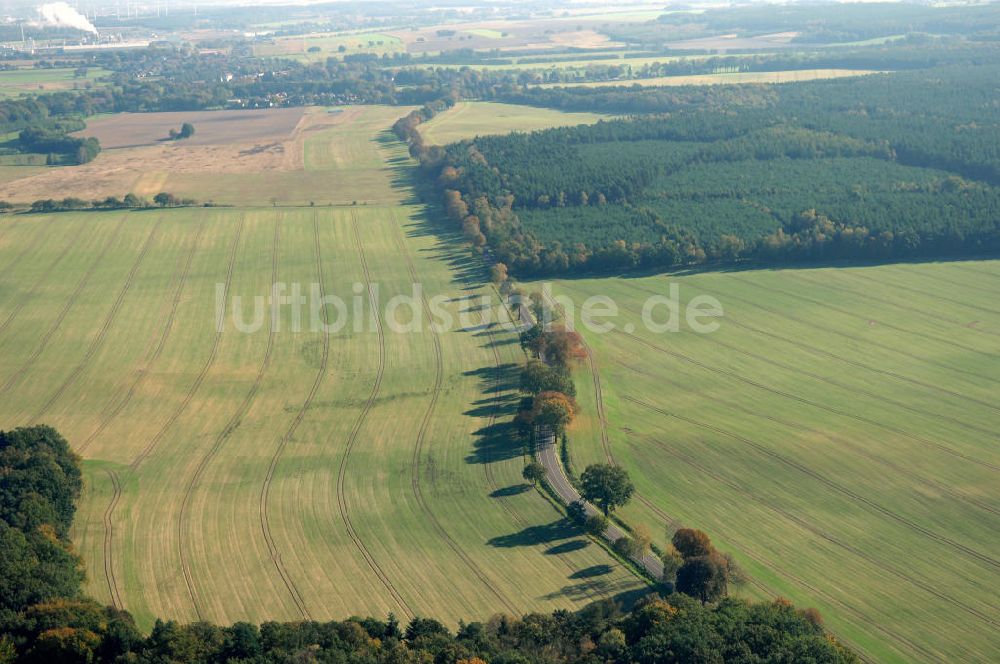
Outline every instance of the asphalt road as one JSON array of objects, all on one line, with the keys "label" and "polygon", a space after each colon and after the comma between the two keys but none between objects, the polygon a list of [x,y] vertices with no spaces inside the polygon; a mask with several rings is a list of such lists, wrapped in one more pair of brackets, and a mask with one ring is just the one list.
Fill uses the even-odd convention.
[{"label": "asphalt road", "polygon": [[[595,506],[584,500],[570,482],[560,458],[558,447],[555,442],[555,437],[551,432],[541,434],[537,454],[538,460],[546,470],[546,479],[560,499],[567,505],[580,500],[585,506],[588,514],[596,514],[601,513]],[[648,554],[640,558],[633,558],[634,561],[643,567],[656,579],[661,579],[663,574],[663,568],[661,560],[654,555]],[[619,526],[612,522],[602,536],[611,543],[627,535]]]}]

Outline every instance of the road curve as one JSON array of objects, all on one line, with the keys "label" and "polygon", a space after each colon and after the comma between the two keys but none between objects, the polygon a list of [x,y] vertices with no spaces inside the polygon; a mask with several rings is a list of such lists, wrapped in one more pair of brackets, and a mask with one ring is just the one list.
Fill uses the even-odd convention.
[{"label": "road curve", "polygon": [[[554,435],[551,431],[545,431],[539,430],[539,442],[536,449],[538,461],[546,469],[546,479],[559,499],[567,505],[580,500],[585,506],[588,514],[599,514],[599,510],[592,504],[583,500],[580,494],[569,480],[559,454]],[[640,557],[632,558],[636,563],[642,567],[655,579],[660,580],[663,575],[663,564],[652,552]],[[613,543],[628,534],[613,521],[602,535],[609,542]]]}]

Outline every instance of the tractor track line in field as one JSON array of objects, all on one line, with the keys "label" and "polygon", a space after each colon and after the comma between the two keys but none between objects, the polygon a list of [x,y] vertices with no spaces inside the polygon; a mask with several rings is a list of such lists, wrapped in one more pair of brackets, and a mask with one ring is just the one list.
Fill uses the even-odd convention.
[{"label": "tractor track line in field", "polygon": [[[595,401],[602,448],[605,456],[610,465],[618,466],[611,451],[603,396],[603,391],[594,353],[581,334],[580,340],[586,355],[595,393]],[[550,307],[556,308],[557,304],[550,299],[548,295],[543,293]]]},{"label": "tractor track line in field", "polygon": [[2,334],[16,317],[26,304],[33,299],[38,290],[39,286],[44,282],[46,277],[55,273],[57,267],[73,247],[75,247],[79,238],[86,226],[82,224],[80,228],[73,238],[64,248],[46,270],[45,275],[40,279],[34,282],[28,291],[10,312],[2,324],[0,324],[0,334]]},{"label": "tractor track line in field", "polygon": [[[881,626],[871,617],[835,599],[826,593],[787,571],[784,567],[779,573],[788,577],[796,584],[809,590],[812,595],[824,598],[829,602],[861,618],[865,622],[891,638],[905,645],[915,651],[927,654],[922,648],[906,638],[895,633]],[[636,491],[635,498],[655,515],[673,528],[677,528],[682,525],[680,521],[672,517]],[[739,548],[738,551],[775,575],[779,575],[770,565],[767,561],[745,549]],[[760,591],[773,598],[777,598],[781,596],[753,577],[749,577],[749,582]],[[857,653],[863,661],[870,662],[874,661],[861,654],[861,649],[855,646]],[[846,639],[840,639],[850,644]]]},{"label": "tractor track line in field", "polygon": [[[993,437],[999,435],[996,431],[983,428],[948,415],[937,413],[905,404],[857,387],[846,385],[828,377],[784,364],[757,354],[751,353],[733,345],[711,338],[711,335],[705,335],[710,341],[762,362],[776,366],[852,392],[856,392],[884,403],[919,414],[929,415],[936,419],[943,419],[963,428]],[[869,367],[860,363],[828,353],[804,343],[795,341],[740,322],[727,317],[727,322],[745,330],[775,339],[810,353],[826,356],[839,362],[843,362],[876,373],[924,387],[920,382],[907,379],[885,371]],[[970,397],[966,397],[942,388],[933,389],[964,400],[970,400],[978,405],[987,406],[993,409],[997,407]]]},{"label": "tractor track line in field", "polygon": [[[937,599],[946,602],[995,628],[1000,626],[1000,622],[988,614],[953,597],[935,590],[932,584],[927,584],[925,580],[917,579],[869,555],[839,538],[782,508],[771,501],[763,499],[753,492],[728,479],[724,478],[690,456],[676,450],[661,440],[647,436],[641,436],[642,440],[651,443],[674,458],[686,464],[722,485],[727,486],[750,502],[756,503],[790,521],[806,531],[863,560],[879,570],[884,570],[898,579],[918,589],[926,592]],[[649,408],[649,405],[626,395],[624,398],[644,408]],[[995,606],[984,602],[990,609],[997,610]]]},{"label": "tractor track line in field", "polygon": [[[735,321],[727,313],[726,320],[736,326],[799,348],[808,352],[826,357],[847,365],[914,385],[964,401],[976,404],[1000,412],[998,405],[887,370],[874,367],[808,344],[748,324]],[[966,371],[907,352],[895,347],[889,346],[850,334],[818,326],[805,320],[762,305],[707,289],[699,285],[698,288],[704,293],[739,302],[760,310],[821,331],[834,334],[863,345],[868,345],[898,354],[918,362],[928,364],[964,375],[969,375]],[[641,292],[656,294],[655,290],[636,287]],[[979,375],[971,374],[974,378]]]},{"label": "tractor track line in field", "polygon": [[[878,569],[886,571],[896,578],[945,602],[969,614],[993,627],[1000,627],[1000,622],[988,614],[953,597],[935,590],[932,584],[927,584],[925,580],[917,579],[873,557],[804,519],[795,515],[769,500],[764,499],[750,490],[714,472],[707,466],[659,439],[649,436],[636,436],[642,440],[652,444],[659,449],[722,485],[727,486],[750,502],[760,505],[791,522],[803,529],[866,562]],[[627,395],[622,398],[643,408],[662,414],[668,414],[652,405]],[[990,609],[998,610],[993,606],[984,602]]]},{"label": "tractor track line in field", "polygon": [[929,529],[886,507],[853,491],[847,487],[792,459],[742,435],[669,411],[651,404],[630,398],[630,400],[652,411],[722,435],[742,443],[756,450],[760,453],[817,481],[836,492],[841,494],[877,513],[899,523],[910,530],[914,531],[994,568],[1000,568],[1000,560]]},{"label": "tractor track line in field", "polygon": [[105,471],[112,483],[113,493],[111,500],[103,515],[104,532],[103,551],[104,573],[112,603],[116,609],[123,610],[124,604],[121,598],[113,565],[112,551],[113,545],[113,514],[122,495],[121,483],[116,473],[109,469]]},{"label": "tractor track line in field", "polygon": [[[812,595],[821,597],[845,610],[854,614],[886,635],[913,650],[928,655],[927,651],[908,639],[879,625],[872,617],[842,603],[826,593],[787,571],[787,568],[782,568],[780,574],[788,577],[796,584],[808,589]],[[679,522],[651,504],[637,493],[637,498],[660,518],[675,527],[680,526]],[[745,549],[739,548],[740,553],[755,561],[760,566],[778,575],[767,561]],[[755,581],[751,576],[750,583],[773,598],[780,596],[762,584]],[[865,661],[872,661],[859,653]],[[656,443],[655,439],[648,439]],[[854,649],[860,651],[859,647]],[[663,447],[662,442],[659,446]]]},{"label": "tractor track line in field", "polygon": [[171,303],[171,307],[155,347],[129,387],[124,396],[100,422],[98,426],[84,441],[77,449],[77,453],[82,454],[89,446],[119,414],[132,399],[143,381],[148,377],[151,366],[157,361],[164,348],[172,330],[177,311],[190,270],[205,225],[202,221],[199,225],[184,263]]},{"label": "tractor track line in field", "polygon": [[580,337],[585,354],[586,353],[595,395],[596,408],[602,447],[607,461],[612,465],[617,465],[610,448],[610,441],[607,429],[607,423],[604,405],[603,390],[594,354],[589,346],[581,335]]},{"label": "tractor track line in field", "polygon": [[966,265],[952,264],[952,266],[959,270],[963,271],[977,274],[987,276],[994,278],[1000,278],[1000,273],[992,272],[988,270],[983,270],[972,267]]},{"label": "tractor track line in field", "polygon": [[[583,341],[584,349],[587,355],[589,367],[593,378],[602,443],[606,458],[611,465],[618,465],[613,456],[611,451],[604,406],[602,383],[597,369],[594,354],[589,346]],[[635,496],[638,501],[669,526],[676,528],[681,526],[679,521],[671,516],[644,496],[636,492]],[[764,594],[775,599],[778,595],[767,586],[751,576],[748,576],[748,582]],[[771,568],[758,559],[747,554],[750,557],[767,569]],[[860,648],[855,647],[855,650],[860,652]],[[870,661],[863,656],[863,661]],[[879,630],[883,629],[875,625]]]},{"label": "tractor track line in field", "polygon": [[4,239],[11,228],[17,225],[17,220],[9,221],[6,217],[0,224],[0,243]]},{"label": "tractor track line in field", "polygon": [[[195,579],[186,554],[186,522],[194,492],[205,470],[224,444],[240,425],[255,400],[270,362],[275,340],[277,320],[276,315],[272,312],[269,323],[268,334],[265,351],[252,384],[240,405],[217,436],[212,445],[199,461],[194,473],[185,488],[177,520],[177,531],[178,551],[184,579],[193,605],[200,621],[204,619],[197,597],[194,585]],[[277,283],[279,242],[281,223],[276,217],[272,242],[271,263],[271,285]]]},{"label": "tractor track line in field", "polygon": [[617,364],[626,370],[648,376],[680,390],[684,390],[689,394],[697,395],[705,399],[743,413],[751,417],[763,419],[800,431],[824,437],[831,442],[848,447],[858,454],[870,460],[885,466],[919,484],[948,495],[957,501],[1000,516],[1000,510],[979,501],[961,491],[956,490],[935,480],[922,477],[892,461],[868,451],[862,446],[856,444],[849,439],[796,422],[758,412],[734,402],[708,394],[700,390],[693,390],[688,386],[661,376],[654,376],[641,368],[630,365],[618,359]]},{"label": "tractor track line in field", "polygon": [[[483,322],[489,339],[489,345],[494,361],[494,393],[493,406],[487,426],[491,428],[496,425],[500,408],[501,384],[501,362],[492,327],[486,319],[484,314]],[[500,490],[492,469],[493,459],[492,453],[487,447],[484,469],[489,486],[494,493]],[[529,525],[527,521],[520,516],[515,508],[504,495],[497,495],[502,507],[511,515],[517,525],[523,527]],[[573,574],[581,570],[563,554],[558,552],[557,556]],[[599,599],[599,594],[595,587],[587,586],[586,591],[587,596],[593,600]],[[469,282],[468,287],[470,291],[474,289],[473,285]],[[509,309],[504,307],[505,311],[509,313]]]},{"label": "tractor track line in field", "polygon": [[[166,434],[187,408],[197,392],[215,361],[221,341],[225,321],[219,319],[211,351],[195,380],[187,390],[181,403],[147,444],[131,462],[130,469],[134,472],[155,449]],[[222,294],[222,302],[228,302],[228,297],[231,287],[237,254],[245,224],[245,215],[241,215],[230,251],[227,267],[227,271]]]},{"label": "tractor track line in field", "polygon": [[[933,335],[907,329],[882,321],[876,321],[877,325],[908,335],[914,336],[949,347],[993,359],[997,359],[998,353],[988,352]],[[769,290],[791,298],[810,303],[855,319],[870,321],[866,317],[819,300],[813,299],[800,294],[789,292],[773,286],[768,286]],[[990,382],[1000,384],[1000,380],[984,375],[967,372],[971,375]],[[731,275],[732,280],[749,285],[754,285],[735,275]]]},{"label": "tractor track line in field", "polygon": [[133,283],[136,275],[156,237],[163,220],[162,215],[156,221],[131,267],[117,296],[106,316],[97,334],[91,342],[83,357],[73,370],[31,418],[29,425],[35,425],[89,366],[95,355],[100,349],[108,332],[112,326]]},{"label": "tractor track line in field", "polygon": [[[849,276],[871,283],[887,285],[892,288],[908,292],[928,299],[949,303],[990,314],[1000,315],[1000,310],[991,309],[977,305],[940,296],[892,281],[882,280],[886,271],[882,270],[879,279],[866,275],[854,272]],[[960,322],[928,311],[882,298],[875,297],[869,294],[863,294],[862,297],[884,304],[890,305],[947,323],[959,326],[966,327],[967,323]],[[848,287],[825,284],[829,287],[853,293],[858,293]],[[970,328],[979,332],[994,335],[1000,335],[999,331]],[[933,277],[937,280],[946,281],[938,277]],[[969,288],[968,284],[963,286],[963,288]],[[888,272],[891,277],[893,272]],[[800,276],[798,278],[806,280]],[[997,296],[994,292],[993,297]]]},{"label": "tractor track line in field", "polygon": [[[43,230],[36,230],[36,236],[32,236],[27,245],[13,257],[9,263],[0,270],[0,274],[4,274],[12,272],[14,268],[18,265],[25,256],[34,251],[46,234]],[[44,225],[40,222],[37,222],[41,228]]]},{"label": "tractor track line in field", "polygon": [[60,312],[27,359],[16,372],[12,374],[0,390],[0,395],[4,394],[17,384],[24,376],[45,349],[51,339],[61,326],[62,323],[97,269],[103,262],[104,257],[119,236],[127,218],[123,216],[114,231],[108,238],[98,255],[79,282]]},{"label": "tractor track line in field", "polygon": [[[853,606],[846,604],[794,574],[783,568],[779,572],[775,572],[762,557],[743,549],[742,554],[753,560],[760,566],[770,570],[777,575],[785,576],[796,585],[806,589],[813,596],[822,598],[842,611],[853,615],[860,620],[862,625],[870,625],[887,637],[901,646],[912,654],[917,652],[929,661],[939,662],[946,661],[940,654],[930,652],[926,648],[880,624],[874,617]],[[875,661],[861,654],[861,648],[854,644],[855,652],[865,661],[870,662]],[[838,637],[850,646],[851,641]]]},{"label": "tractor track line in field", "polygon": [[[261,489],[259,501],[259,519],[262,533],[272,561],[293,602],[304,618],[311,620],[311,615],[301,593],[284,564],[279,550],[271,532],[267,505],[272,481],[279,461],[285,449],[310,407],[326,374],[328,363],[330,339],[329,331],[324,326],[323,337],[323,346],[321,362],[309,392],[288,428],[278,441],[275,451],[270,461]],[[314,250],[321,301],[325,301],[325,284],[319,230],[318,215],[314,211],[313,218]],[[325,307],[322,312],[323,323],[326,323]]]},{"label": "tractor track line in field", "polygon": [[[615,466],[619,465],[615,459],[611,450],[604,404],[603,389],[597,366],[595,354],[581,335],[581,341],[588,360],[588,364],[592,377],[595,394],[596,408],[599,424],[602,446],[606,459],[610,465]],[[676,528],[680,526],[679,522],[657,506],[644,496],[636,492],[634,497],[666,523]],[[772,597],[776,597],[775,593],[762,583],[752,577],[748,577],[748,582],[762,592]]]},{"label": "tractor track line in field", "polygon": [[866,417],[849,413],[769,386],[746,377],[736,372],[723,369],[706,364],[687,355],[659,346],[627,332],[613,330],[653,350],[670,356],[716,374],[728,377],[761,390],[843,417],[883,429],[964,460],[996,472],[1000,472],[1000,466],[954,450],[942,444],[917,436],[897,427]]},{"label": "tractor track line in field", "polygon": [[[210,356],[202,368],[200,373],[195,382],[188,390],[183,401],[167,421],[133,460],[126,470],[125,479],[130,478],[137,470],[141,464],[155,448],[172,425],[181,415],[193,398],[195,393],[214,362],[222,335],[222,321],[217,321],[218,327]],[[237,253],[245,222],[245,216],[241,215],[232,245],[228,261],[227,272],[223,293],[223,301],[228,301],[228,295],[231,285]],[[113,569],[112,549],[108,548],[105,553],[105,571]],[[183,279],[175,295],[174,308],[171,313],[170,326],[172,326],[173,317],[183,286]],[[118,503],[116,501],[109,510],[108,519],[113,518],[113,513]],[[161,349],[169,331],[169,327],[161,338],[161,345],[157,352]],[[190,254],[185,269],[185,278],[191,262]]]},{"label": "tractor track line in field", "polygon": [[[967,322],[958,321],[936,313],[883,298],[874,296],[864,291],[859,291],[841,283],[818,282],[813,279],[798,274],[791,279],[815,286],[826,288],[874,302],[879,304],[893,307],[953,326],[967,329],[984,334],[1000,336],[1000,332],[993,330],[967,327]],[[883,281],[861,274],[850,274],[849,278],[859,279],[865,282],[891,286],[891,288],[916,294],[925,298],[941,300],[942,298],[931,296],[924,292],[911,288],[887,281]],[[991,313],[997,312],[987,311]]]},{"label": "tractor track line in field", "polygon": [[[990,288],[945,278],[937,274],[932,275],[927,275],[934,280],[966,290],[980,291],[988,297],[992,298],[996,298],[996,290]],[[983,307],[971,304],[966,301],[957,301],[956,299],[955,303],[962,306],[974,309],[987,313],[1000,315],[1000,310]],[[913,276],[904,270],[893,269],[887,270],[889,274],[904,278]],[[948,302],[948,298],[940,296],[933,296],[933,298]],[[918,281],[920,277],[925,275],[919,274]]]},{"label": "tractor track line in field", "polygon": [[[435,364],[435,378],[430,400],[421,422],[415,442],[411,464],[411,484],[414,495],[440,537],[466,565],[472,572],[513,615],[518,615],[518,609],[502,591],[495,585],[478,565],[459,545],[446,530],[430,507],[422,491],[420,479],[421,471],[421,457],[426,437],[443,386],[443,355],[438,332],[432,328],[431,333]],[[405,259],[412,284],[419,283],[413,261],[403,241],[396,218],[392,219],[394,237],[399,251]],[[427,321],[433,320],[425,295],[421,292],[421,305]]]},{"label": "tractor track line in field", "polygon": [[[863,395],[868,398],[877,401],[920,415],[947,421],[954,425],[992,438],[1000,436],[997,431],[978,426],[951,416],[930,411],[926,409],[913,406],[858,387],[844,384],[832,378],[790,365],[750,351],[717,339],[711,335],[702,335],[706,340],[723,347],[733,352],[794,374],[804,376],[823,383],[839,388],[848,392]],[[727,318],[727,322],[741,328],[754,332],[758,331],[737,321]]]},{"label": "tractor track line in field", "polygon": [[[974,373],[903,350],[899,347],[885,344],[853,334],[821,326],[806,320],[766,306],[730,295],[723,297],[800,324],[810,328],[841,337],[862,345],[866,345],[903,356],[918,363],[931,365],[947,371],[978,379],[983,377],[979,374]],[[875,368],[856,361],[846,359],[830,352],[791,340],[771,332],[767,332],[744,324],[743,326],[763,334],[824,355],[879,374],[888,376],[967,401],[1000,411],[1000,407],[994,404],[889,371]],[[708,294],[719,296],[718,291],[713,291],[698,285],[699,289]],[[656,291],[639,289],[651,293]]]},{"label": "tractor track line in field", "polygon": [[349,535],[365,561],[400,607],[411,617],[415,614],[361,539],[351,519],[344,488],[349,458],[360,432],[380,392],[386,364],[386,347],[385,334],[379,313],[378,305],[360,234],[356,211],[351,210],[352,224],[361,265],[366,283],[369,302],[373,312],[379,347],[378,362],[376,374],[372,389],[349,433],[339,467],[337,485],[337,497],[339,511]]}]

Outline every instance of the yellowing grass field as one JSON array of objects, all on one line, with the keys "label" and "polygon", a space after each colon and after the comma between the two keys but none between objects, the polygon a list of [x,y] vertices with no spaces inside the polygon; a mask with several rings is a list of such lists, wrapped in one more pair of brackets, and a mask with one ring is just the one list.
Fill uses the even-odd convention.
[{"label": "yellowing grass field", "polygon": [[[482,266],[428,220],[404,182],[410,166],[401,144],[383,139],[387,126],[359,116],[349,158],[325,148],[304,152],[305,168],[325,176],[329,197],[364,196],[380,178],[379,191],[394,192],[395,201],[331,207],[256,207],[9,216],[0,218],[0,416],[4,429],[39,421],[56,426],[84,458],[86,486],[72,535],[87,564],[89,594],[132,611],[147,629],[155,617],[219,622],[340,618],[350,615],[434,616],[451,623],[503,613],[579,607],[596,598],[633,597],[647,587],[600,548],[566,525],[550,503],[520,479],[524,458],[505,428],[517,399],[513,374],[523,355],[513,333],[484,323],[462,295],[486,294]],[[254,296],[268,294],[276,281],[367,307],[343,329],[312,329],[308,306],[297,329],[290,306],[249,333],[236,325],[231,309],[218,327],[215,302],[243,297],[243,321],[254,320]],[[384,307],[396,295],[410,294],[414,281],[451,316],[471,316],[470,327],[407,333],[365,320],[373,297]],[[322,314],[331,324],[341,317],[332,304]]]},{"label": "yellowing grass field", "polygon": [[582,112],[565,112],[549,109],[511,104],[488,102],[459,102],[452,108],[420,126],[420,132],[426,141],[437,144],[445,144],[479,135],[502,134],[518,131],[524,132],[553,127],[595,123],[611,116]]},{"label": "yellowing grass field", "polygon": [[[1000,261],[837,268],[765,270],[621,279],[586,279],[558,282],[552,290],[581,304],[590,295],[609,295],[622,310],[614,331],[604,334],[584,331],[594,362],[580,365],[576,381],[584,414],[569,437],[574,467],[610,459],[628,469],[640,495],[622,514],[629,522],[646,523],[663,543],[666,529],[682,524],[704,528],[722,550],[731,552],[752,577],[751,592],[789,597],[797,604],[819,607],[833,631],[873,660],[889,662],[993,661],[1000,650],[1000,600],[1000,445]],[[650,295],[668,295],[671,282],[679,287],[681,307],[702,294],[716,297],[725,312],[715,333],[697,334],[682,320],[679,332],[651,332],[638,315]],[[668,309],[659,305],[653,318],[665,322]]]},{"label": "yellowing grass field", "polygon": [[[173,113],[124,114],[94,119],[86,134],[97,135],[108,147],[90,164],[43,169],[24,167],[23,177],[16,177],[16,167],[0,177],[0,199],[26,204],[38,199],[74,196],[89,200],[132,192],[149,198],[163,190],[185,198],[228,205],[317,205],[361,203],[390,204],[400,201],[399,190],[391,188],[391,166],[382,162],[377,148],[394,120],[410,111],[409,107],[360,106],[330,109],[309,108]],[[162,141],[169,129],[191,120],[197,132],[189,141]]]}]

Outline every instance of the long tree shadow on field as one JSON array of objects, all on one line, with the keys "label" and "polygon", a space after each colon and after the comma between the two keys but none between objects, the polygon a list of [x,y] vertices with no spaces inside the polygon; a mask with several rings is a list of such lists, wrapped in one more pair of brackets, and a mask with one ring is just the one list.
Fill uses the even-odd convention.
[{"label": "long tree shadow on field", "polygon": [[471,403],[472,407],[463,414],[480,419],[490,418],[490,423],[476,431],[472,453],[466,457],[466,463],[483,464],[507,460],[521,456],[524,452],[523,442],[511,421],[519,406],[519,397],[513,391],[518,381],[518,366],[508,363],[498,367],[490,366],[482,367],[465,372],[465,376],[475,376],[480,380],[481,398]]},{"label": "long tree shadow on field", "polygon": [[583,536],[583,531],[566,518],[562,518],[547,524],[529,526],[517,532],[492,538],[487,543],[492,546],[500,548],[528,547],[574,539]]},{"label": "long tree shadow on field", "polygon": [[[434,259],[446,263],[452,274],[452,283],[471,289],[481,287],[487,278],[484,263],[480,257],[474,256],[462,249],[467,243],[458,230],[444,223],[446,217],[431,186],[419,176],[418,169],[410,159],[401,155],[386,159],[392,188],[404,194],[402,203],[415,206],[420,212],[404,230],[411,237],[434,237],[437,241],[433,247],[421,250]],[[391,131],[385,130],[375,140],[387,147],[399,141]]]}]

